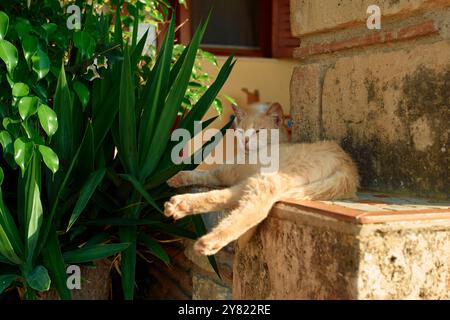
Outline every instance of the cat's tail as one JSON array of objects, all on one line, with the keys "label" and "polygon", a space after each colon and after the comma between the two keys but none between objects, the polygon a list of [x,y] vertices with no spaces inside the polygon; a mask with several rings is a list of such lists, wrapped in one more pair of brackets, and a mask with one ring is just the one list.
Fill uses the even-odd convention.
[{"label": "cat's tail", "polygon": [[326,178],[309,184],[308,184],[296,190],[293,190],[293,194],[289,195],[295,199],[320,200],[352,199],[356,199],[357,198],[356,194],[359,183],[358,177],[344,172],[337,172]]}]

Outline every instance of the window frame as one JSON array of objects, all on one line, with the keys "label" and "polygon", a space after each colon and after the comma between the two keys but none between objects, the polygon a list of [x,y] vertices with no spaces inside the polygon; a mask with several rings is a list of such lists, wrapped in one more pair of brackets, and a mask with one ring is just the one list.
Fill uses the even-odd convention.
[{"label": "window frame", "polygon": [[[260,26],[260,38],[259,43],[260,47],[257,49],[231,48],[223,47],[224,48],[216,47],[206,47],[201,45],[200,48],[216,55],[223,56],[231,55],[233,52],[236,56],[251,57],[272,57],[272,41],[273,37],[272,26],[272,13],[273,11],[272,0],[261,0],[262,12]],[[176,22],[179,27],[177,31],[177,39],[182,44],[188,44],[191,39],[191,25],[189,19],[189,11],[182,5],[181,5],[175,0],[173,4],[176,14]],[[190,0],[186,0],[189,9]]]}]

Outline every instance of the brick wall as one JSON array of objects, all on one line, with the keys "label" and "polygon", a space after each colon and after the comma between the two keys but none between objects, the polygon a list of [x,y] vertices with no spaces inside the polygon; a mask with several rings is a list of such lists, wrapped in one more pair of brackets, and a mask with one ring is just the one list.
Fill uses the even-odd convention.
[{"label": "brick wall", "polygon": [[[450,0],[347,0],[314,1],[310,0],[291,0],[291,19],[293,34],[302,39],[301,47],[296,49],[294,55],[298,62],[293,74],[291,84],[291,112],[295,122],[294,137],[295,141],[314,141],[322,139],[336,139],[354,156],[361,173],[363,186],[368,189],[401,192],[437,198],[448,198],[450,194],[450,179],[448,174],[450,157]],[[377,4],[381,10],[381,30],[369,30],[366,25],[368,5]]]}]

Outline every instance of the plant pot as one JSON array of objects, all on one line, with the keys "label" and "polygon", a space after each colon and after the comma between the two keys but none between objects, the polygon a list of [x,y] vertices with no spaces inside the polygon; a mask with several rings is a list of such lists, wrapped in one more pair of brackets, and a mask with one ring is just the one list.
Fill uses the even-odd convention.
[{"label": "plant pot", "polygon": [[[111,296],[111,291],[112,285],[110,273],[112,264],[112,260],[106,259],[95,261],[95,267],[91,267],[81,266],[81,290],[76,289],[72,290],[72,296],[73,300],[109,300]],[[56,290],[52,289],[49,291],[41,294],[40,300],[60,300]]]}]

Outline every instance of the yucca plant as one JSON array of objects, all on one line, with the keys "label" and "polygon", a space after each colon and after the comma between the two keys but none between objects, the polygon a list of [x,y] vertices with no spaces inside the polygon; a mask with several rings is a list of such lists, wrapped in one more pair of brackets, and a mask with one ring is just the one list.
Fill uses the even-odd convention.
[{"label": "yucca plant", "polygon": [[[175,21],[173,17],[161,48],[153,67],[140,69],[139,64],[145,36],[139,43],[123,44],[124,59],[122,63],[115,66],[113,70],[109,70],[110,77],[105,77],[94,84],[99,92],[103,92],[104,99],[111,102],[107,112],[118,115],[110,133],[118,151],[117,155],[118,163],[108,171],[108,177],[115,186],[127,191],[119,209],[113,210],[121,214],[91,223],[119,226],[120,242],[131,244],[121,255],[122,286],[125,299],[133,299],[137,249],[139,241],[153,252],[158,251],[158,244],[149,235],[148,230],[157,230],[192,238],[197,237],[182,227],[189,221],[173,224],[163,217],[159,202],[171,194],[165,182],[179,171],[195,168],[189,165],[175,165],[170,158],[173,145],[170,136],[178,117],[182,117],[175,128],[187,129],[192,135],[194,128],[194,121],[201,121],[213,103],[233,68],[233,56],[227,60],[216,79],[190,111],[183,110],[182,103],[189,85],[199,46],[208,22],[203,23],[195,33],[191,42],[185,49],[176,63],[172,64],[172,59],[174,44]],[[198,235],[204,233],[203,221],[197,217],[194,222]],[[120,16],[116,15],[116,39],[121,42]],[[204,129],[217,118],[205,120],[203,125]],[[97,121],[104,121],[103,117],[93,117],[94,129]],[[140,229],[144,224],[150,229]],[[217,138],[209,142],[218,142]]]},{"label": "yucca plant", "polygon": [[[91,195],[100,183],[105,173],[105,162],[95,165],[93,130],[86,107],[89,95],[81,77],[76,82],[76,75],[72,75],[68,83],[64,68],[60,67],[69,42],[62,41],[58,35],[71,34],[65,29],[60,30],[54,23],[40,24],[22,17],[11,17],[0,10],[0,119],[0,142],[3,156],[0,161],[0,293],[13,284],[20,288],[25,297],[31,299],[36,298],[36,292],[47,291],[52,285],[63,299],[69,299],[71,295],[66,283],[66,264],[85,263],[115,254],[126,248],[129,244],[103,244],[110,239],[92,237],[80,231],[76,234],[62,233],[69,221],[74,220],[87,204]],[[24,2],[16,2],[6,9],[13,11],[27,6]],[[55,20],[65,15],[57,2]],[[51,4],[35,4],[47,10]],[[109,24],[100,17],[99,23],[104,26]],[[100,129],[108,132],[107,126]]]}]

